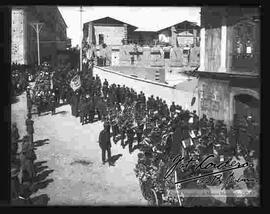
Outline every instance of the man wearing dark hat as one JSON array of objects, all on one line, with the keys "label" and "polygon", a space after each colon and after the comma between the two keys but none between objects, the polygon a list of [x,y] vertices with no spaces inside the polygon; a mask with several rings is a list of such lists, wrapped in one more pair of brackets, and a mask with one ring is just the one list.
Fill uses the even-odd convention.
[{"label": "man wearing dark hat", "polygon": [[94,99],[91,97],[88,102],[88,107],[87,107],[88,109],[89,119],[90,121],[88,122],[92,123],[94,122],[95,112],[95,106]]},{"label": "man wearing dark hat", "polygon": [[109,91],[107,79],[106,81],[106,78],[103,84],[102,90],[103,94],[104,97],[107,98],[108,92]]},{"label": "man wearing dark hat", "polygon": [[107,153],[107,160],[110,166],[112,165],[111,162],[111,150],[110,133],[110,126],[105,121],[104,125],[104,129],[100,132],[99,137],[99,145],[102,151],[102,163],[105,164],[106,158],[106,151]]},{"label": "man wearing dark hat", "polygon": [[111,118],[111,122],[113,135],[113,140],[116,145],[116,137],[119,133],[119,129],[118,125],[117,116],[116,110],[115,108],[112,112]]},{"label": "man wearing dark hat", "polygon": [[170,110],[171,116],[171,118],[174,114],[176,110],[176,107],[175,102],[172,102],[172,103],[169,110]]},{"label": "man wearing dark hat", "polygon": [[34,122],[35,121],[31,120],[31,115],[29,112],[27,115],[26,123],[25,121],[26,126],[26,130],[28,135],[30,139],[31,144],[33,144],[34,140],[33,142],[34,127],[34,125],[33,127]]},{"label": "man wearing dark hat", "polygon": [[30,94],[30,92],[27,92],[27,105],[28,113],[31,113],[32,107],[32,102]]},{"label": "man wearing dark hat", "polygon": [[141,141],[142,143],[142,137],[144,128],[144,124],[140,121],[138,124],[138,126],[136,130],[136,133],[138,145]]},{"label": "man wearing dark hat", "polygon": [[56,102],[56,105],[59,105],[60,101],[60,90],[58,86],[56,85],[54,89],[55,98]]},{"label": "man wearing dark hat", "polygon": [[117,103],[120,103],[121,101],[121,89],[119,84],[118,84],[116,89],[116,93]]},{"label": "man wearing dark hat", "polygon": [[57,100],[56,102],[56,97],[54,91],[52,94],[51,92],[50,99],[50,103],[51,111],[51,115],[54,115],[55,114],[56,104]]},{"label": "man wearing dark hat", "polygon": [[11,135],[12,141],[11,140],[12,144],[12,153],[15,154],[17,153],[18,145],[17,143],[20,137],[19,134],[18,130],[17,125],[18,124],[14,123],[12,125]]},{"label": "man wearing dark hat", "polygon": [[122,125],[124,124],[120,122],[119,124],[121,128],[120,129],[121,141],[121,145],[123,149],[125,148],[126,144],[124,142],[126,135],[127,130],[125,125]]},{"label": "man wearing dark hat", "polygon": [[72,97],[71,99],[71,103],[72,115],[76,117],[78,117],[78,110],[79,96],[79,92],[77,91],[75,92],[74,92]]},{"label": "man wearing dark hat", "polygon": [[41,96],[39,93],[36,98],[37,112],[39,117],[41,115],[42,107],[42,101]]},{"label": "man wearing dark hat", "polygon": [[80,118],[80,124],[81,122],[83,126],[86,122],[85,120],[86,118],[86,99],[83,95],[80,100],[80,106],[79,104],[80,114],[79,112]]},{"label": "man wearing dark hat", "polygon": [[129,153],[133,152],[132,151],[132,148],[134,140],[135,132],[133,128],[131,123],[130,122],[127,126],[127,137],[126,146],[128,143],[129,147]]}]

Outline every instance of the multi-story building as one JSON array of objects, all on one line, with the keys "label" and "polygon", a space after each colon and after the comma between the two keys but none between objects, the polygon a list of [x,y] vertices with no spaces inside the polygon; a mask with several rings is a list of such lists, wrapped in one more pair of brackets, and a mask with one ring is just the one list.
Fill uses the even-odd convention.
[{"label": "multi-story building", "polygon": [[259,124],[260,119],[260,12],[258,8],[222,7],[202,7],[201,12],[200,68],[198,70],[199,80],[198,91],[199,103],[198,101],[200,115],[204,114],[215,119],[224,120],[226,123],[231,125],[235,114],[239,116],[246,116],[250,113]]},{"label": "multi-story building", "polygon": [[56,6],[31,6],[23,7],[17,6],[12,8],[12,62],[22,64],[37,64],[37,35],[35,30],[31,25],[31,23],[37,23],[35,22],[43,23],[39,36],[40,44],[40,61],[48,61],[52,64],[57,64],[57,55],[58,51],[66,50],[66,48],[70,46],[70,42],[67,37],[66,30],[67,26],[60,12]]},{"label": "multi-story building", "polygon": [[199,40],[199,31],[200,27],[195,23],[187,21],[184,21],[165,28],[158,31],[157,32],[159,40],[159,42],[167,43],[175,47],[184,46],[188,45],[188,46],[192,45],[196,46]]},{"label": "multi-story building", "polygon": [[130,35],[137,27],[109,17],[99,19],[90,21],[91,22],[84,23],[83,28],[83,32],[84,38],[82,38],[88,42],[89,44],[93,43],[97,45],[101,45],[104,43],[109,46],[119,46],[123,44],[123,41],[127,41]]}]

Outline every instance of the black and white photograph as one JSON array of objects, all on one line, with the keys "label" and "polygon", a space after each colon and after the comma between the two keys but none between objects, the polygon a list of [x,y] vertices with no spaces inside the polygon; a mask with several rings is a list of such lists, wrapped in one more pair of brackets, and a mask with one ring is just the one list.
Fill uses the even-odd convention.
[{"label": "black and white photograph", "polygon": [[261,92],[261,6],[147,6],[27,5],[13,5],[11,9],[11,24],[10,43],[11,47],[10,94],[11,121],[10,127],[10,206],[73,206],[170,207],[261,207],[260,198]]}]

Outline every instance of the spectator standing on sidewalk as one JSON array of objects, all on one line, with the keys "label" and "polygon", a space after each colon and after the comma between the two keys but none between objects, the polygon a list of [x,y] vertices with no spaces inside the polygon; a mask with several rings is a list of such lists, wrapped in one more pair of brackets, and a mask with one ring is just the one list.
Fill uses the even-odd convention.
[{"label": "spectator standing on sidewalk", "polygon": [[27,116],[26,123],[25,121],[26,126],[26,130],[28,135],[30,139],[31,144],[33,144],[34,140],[33,142],[34,127],[33,126],[34,122],[31,118],[31,113],[28,113]]},{"label": "spectator standing on sidewalk", "polygon": [[27,99],[27,105],[28,113],[30,113],[31,115],[32,109],[32,101],[30,93],[30,88],[27,88],[27,97],[26,95]]}]

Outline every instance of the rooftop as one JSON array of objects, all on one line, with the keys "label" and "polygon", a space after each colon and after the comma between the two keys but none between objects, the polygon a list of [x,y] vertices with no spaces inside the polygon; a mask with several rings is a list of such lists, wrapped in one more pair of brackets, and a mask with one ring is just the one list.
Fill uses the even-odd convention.
[{"label": "rooftop", "polygon": [[102,24],[127,24],[129,26],[137,29],[137,27],[125,22],[121,21],[117,19],[115,19],[111,17],[107,16],[108,17],[98,18],[100,19],[90,20],[90,21],[83,24],[86,24],[90,22]]}]

